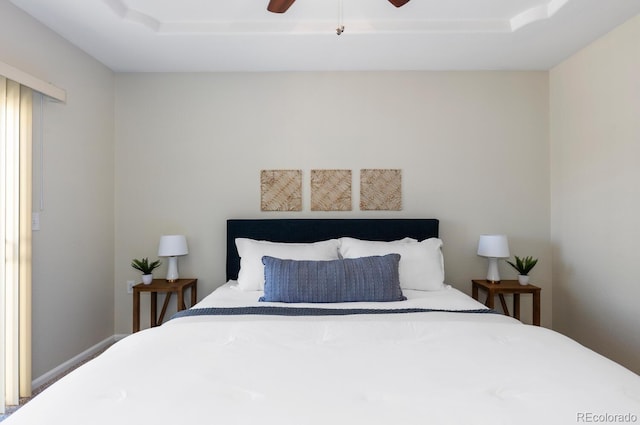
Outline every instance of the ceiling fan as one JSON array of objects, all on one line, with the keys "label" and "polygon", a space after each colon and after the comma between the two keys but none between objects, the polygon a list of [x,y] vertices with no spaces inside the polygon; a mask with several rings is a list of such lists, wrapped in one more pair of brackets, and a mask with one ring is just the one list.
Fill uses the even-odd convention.
[{"label": "ceiling fan", "polygon": [[[291,5],[296,1],[294,0],[270,0],[268,5],[267,10],[274,13],[282,13],[286,12]],[[407,3],[410,0],[387,0],[396,7],[400,7]]]}]

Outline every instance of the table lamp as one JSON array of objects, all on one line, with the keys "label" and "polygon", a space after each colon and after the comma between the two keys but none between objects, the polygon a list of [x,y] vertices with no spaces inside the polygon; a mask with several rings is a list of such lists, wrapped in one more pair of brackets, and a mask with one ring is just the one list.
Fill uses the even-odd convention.
[{"label": "table lamp", "polygon": [[481,235],[479,241],[477,255],[487,257],[489,263],[488,267],[487,280],[493,283],[500,283],[500,277],[498,267],[498,258],[508,258],[510,254],[506,235]]},{"label": "table lamp", "polygon": [[188,254],[188,248],[186,238],[184,235],[163,235],[160,240],[158,252],[158,257],[169,257],[168,268],[166,280],[169,282],[174,282],[179,278],[178,269],[177,256],[185,255]]}]

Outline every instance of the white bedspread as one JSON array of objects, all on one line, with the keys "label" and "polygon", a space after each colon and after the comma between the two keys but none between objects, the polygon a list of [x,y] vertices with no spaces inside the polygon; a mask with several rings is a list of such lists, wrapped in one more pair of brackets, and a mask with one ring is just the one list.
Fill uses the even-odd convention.
[{"label": "white bedspread", "polygon": [[[139,332],[120,341],[97,358],[69,374],[6,420],[7,425],[42,424],[96,425],[103,424],[421,424],[576,424],[598,415],[633,415],[640,422],[640,377],[554,331],[523,324],[503,315],[435,312],[386,315],[363,315],[334,317],[198,316],[172,320],[160,327]],[[410,300],[402,303],[384,303],[381,307],[406,306],[442,309],[476,309],[483,306],[451,287],[439,292],[404,291]],[[258,292],[245,293],[226,285],[195,307],[257,305]],[[379,307],[353,302],[346,307]]]}]

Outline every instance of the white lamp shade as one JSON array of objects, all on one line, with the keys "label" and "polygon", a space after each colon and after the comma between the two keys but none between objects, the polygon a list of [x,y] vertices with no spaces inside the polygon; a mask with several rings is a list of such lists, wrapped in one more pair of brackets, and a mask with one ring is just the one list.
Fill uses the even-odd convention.
[{"label": "white lamp shade", "polygon": [[160,241],[158,251],[158,256],[163,257],[167,257],[184,255],[188,254],[188,248],[186,238],[184,235],[162,235]]},{"label": "white lamp shade", "polygon": [[477,255],[492,258],[506,258],[510,257],[508,242],[506,235],[481,235],[479,241]]}]

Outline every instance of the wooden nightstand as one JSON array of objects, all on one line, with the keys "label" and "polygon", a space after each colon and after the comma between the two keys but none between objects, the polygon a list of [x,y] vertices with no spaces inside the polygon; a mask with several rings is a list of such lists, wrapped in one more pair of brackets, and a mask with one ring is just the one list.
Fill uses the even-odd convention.
[{"label": "wooden nightstand", "polygon": [[[164,279],[154,279],[151,284],[147,285],[141,283],[133,286],[133,331],[134,333],[140,330],[140,292],[150,292],[151,302],[150,306],[151,312],[150,326],[154,327],[162,324],[168,305],[170,299],[174,292],[177,294],[177,312],[186,309],[184,298],[186,289],[190,288],[191,302],[191,307],[196,303],[197,295],[197,279],[191,278],[179,279],[174,282],[169,282]],[[160,316],[161,317],[157,318],[157,293],[166,293]]]},{"label": "wooden nightstand", "polygon": [[533,294],[533,324],[540,327],[540,294],[541,288],[530,284],[521,286],[517,280],[502,280],[498,283],[492,283],[486,280],[473,279],[472,282],[472,296],[475,300],[479,300],[478,295],[478,289],[481,288],[487,292],[487,298],[484,304],[489,308],[494,309],[494,298],[497,294],[500,299],[502,307],[506,315],[510,314],[503,294],[513,294],[513,305],[514,313],[513,317],[520,320],[520,294]]}]

